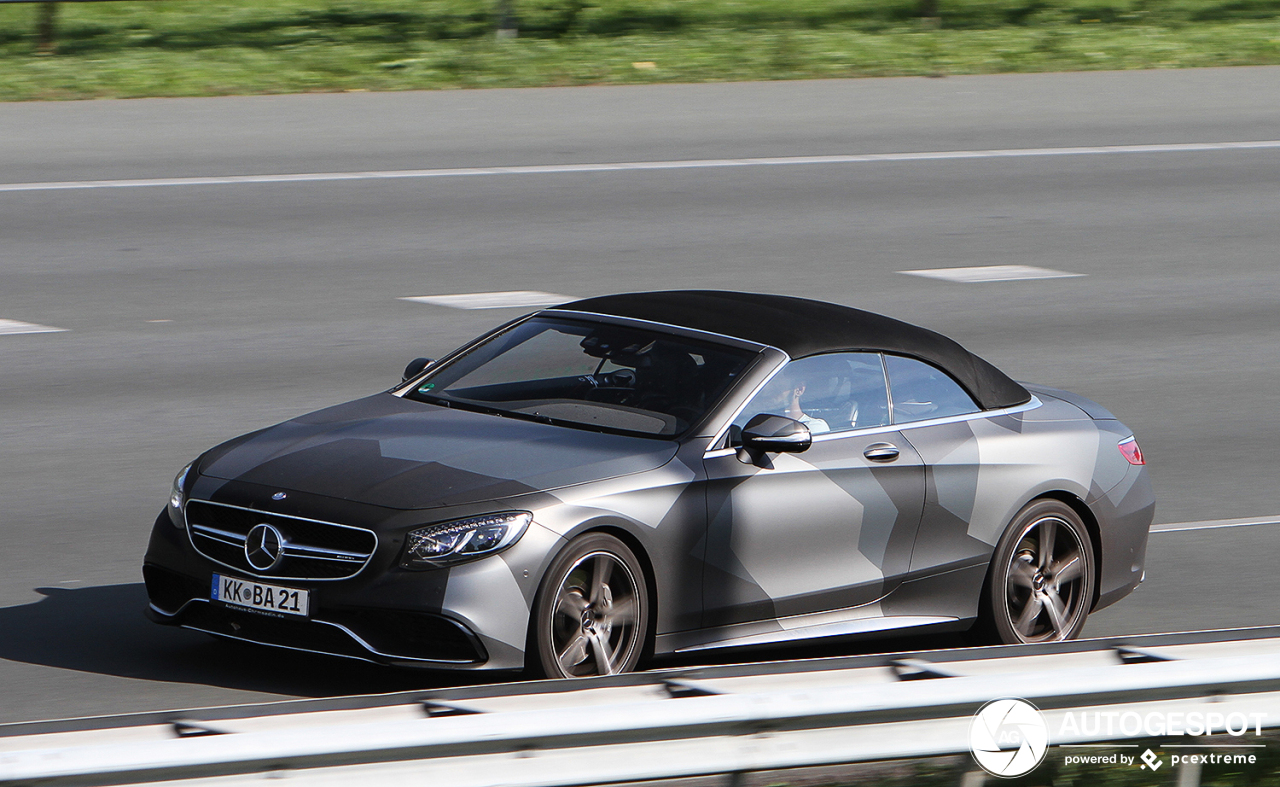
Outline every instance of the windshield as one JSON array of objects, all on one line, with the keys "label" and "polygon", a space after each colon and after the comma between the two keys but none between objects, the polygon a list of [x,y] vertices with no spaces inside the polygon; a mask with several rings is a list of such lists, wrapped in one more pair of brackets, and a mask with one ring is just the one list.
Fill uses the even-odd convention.
[{"label": "windshield", "polygon": [[756,353],[634,327],[535,317],[491,338],[420,382],[406,398],[595,430],[663,437],[679,436],[704,416],[748,365]]}]

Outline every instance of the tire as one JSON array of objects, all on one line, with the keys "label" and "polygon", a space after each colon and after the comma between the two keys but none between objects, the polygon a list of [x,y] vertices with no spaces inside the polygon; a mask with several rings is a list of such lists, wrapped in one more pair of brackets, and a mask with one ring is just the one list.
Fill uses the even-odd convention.
[{"label": "tire", "polygon": [[543,578],[534,606],[527,660],[530,673],[551,678],[583,677],[630,672],[637,667],[646,641],[649,617],[648,588],[643,570],[630,549],[618,539],[604,533],[591,533],[575,539],[554,561]]},{"label": "tire", "polygon": [[1096,562],[1091,537],[1079,515],[1068,505],[1058,500],[1042,499],[1028,504],[1013,519],[996,548],[985,585],[979,619],[974,631],[975,639],[1004,644],[1015,644],[1069,640],[1079,635],[1093,603],[1096,572]]}]

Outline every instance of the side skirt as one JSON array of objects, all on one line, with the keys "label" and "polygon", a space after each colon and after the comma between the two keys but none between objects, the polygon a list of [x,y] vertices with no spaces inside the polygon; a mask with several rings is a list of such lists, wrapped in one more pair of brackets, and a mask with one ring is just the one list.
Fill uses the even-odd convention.
[{"label": "side skirt", "polygon": [[[798,616],[785,619],[747,623],[707,630],[662,635],[657,638],[654,649],[660,653],[684,653],[715,649],[766,645],[814,639],[878,633],[902,629],[953,624],[957,622],[957,618],[945,616],[884,616],[879,609],[879,603],[852,609]],[[830,620],[839,613],[843,613],[849,617],[844,620]]]},{"label": "side skirt", "polygon": [[976,615],[988,564],[983,562],[905,581],[885,597],[873,603],[855,607],[770,620],[744,623],[703,630],[670,633],[657,636],[655,653],[686,653],[704,650],[778,644],[812,639],[881,634],[907,629],[942,627],[952,630],[965,628]]}]

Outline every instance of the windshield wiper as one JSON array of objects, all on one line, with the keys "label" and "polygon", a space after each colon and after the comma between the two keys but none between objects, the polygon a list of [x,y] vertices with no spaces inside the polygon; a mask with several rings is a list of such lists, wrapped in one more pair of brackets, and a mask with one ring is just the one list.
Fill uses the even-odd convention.
[{"label": "windshield wiper", "polygon": [[419,392],[414,392],[411,396],[416,401],[435,404],[452,409],[456,409],[556,426],[579,429],[605,434],[616,434],[626,436],[660,439],[671,439],[675,435],[660,435],[608,427],[577,421],[555,418],[551,416],[515,410],[506,410],[478,403],[472,400],[464,400]]},{"label": "windshield wiper", "polygon": [[449,408],[452,408],[452,400],[447,399],[438,395],[428,394],[421,392],[414,392],[409,395],[412,400],[428,403],[435,404]]},{"label": "windshield wiper", "polygon": [[548,423],[552,423],[551,419],[544,416],[535,416],[528,414],[510,411],[482,404],[469,400],[464,400],[418,392],[413,395],[416,400],[436,404],[452,409],[457,409],[480,413]]}]

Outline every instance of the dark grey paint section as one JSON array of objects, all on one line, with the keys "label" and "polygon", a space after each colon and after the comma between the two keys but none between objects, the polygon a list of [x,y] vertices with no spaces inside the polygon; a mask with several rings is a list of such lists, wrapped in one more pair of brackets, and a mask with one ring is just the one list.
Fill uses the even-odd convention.
[{"label": "dark grey paint section", "polygon": [[481,502],[647,470],[665,464],[677,450],[673,442],[612,435],[456,410],[382,394],[291,420],[261,432],[200,467],[201,474],[317,494],[396,509],[416,509]]}]

